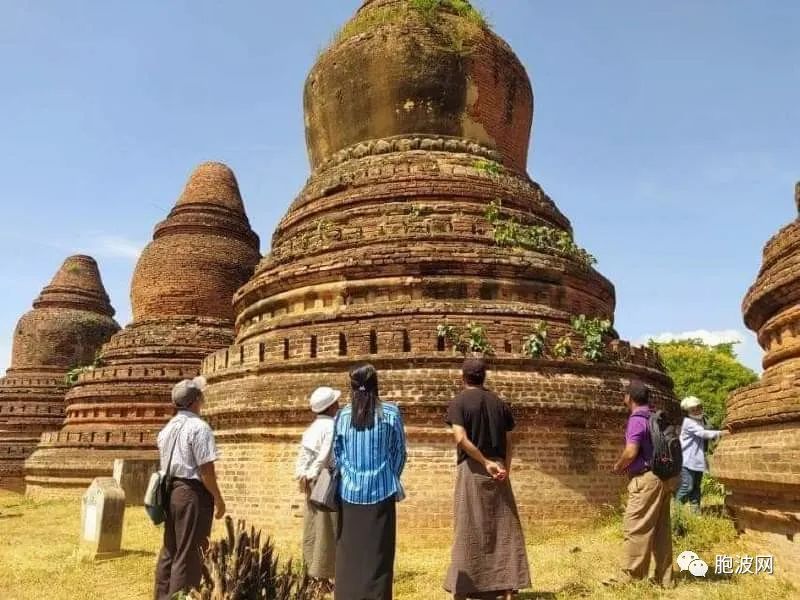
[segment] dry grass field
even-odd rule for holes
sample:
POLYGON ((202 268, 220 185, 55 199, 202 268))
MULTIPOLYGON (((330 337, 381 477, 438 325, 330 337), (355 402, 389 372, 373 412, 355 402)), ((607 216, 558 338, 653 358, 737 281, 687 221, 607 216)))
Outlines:
MULTIPOLYGON (((144 600, 150 598, 152 571, 159 546, 160 530, 150 525, 142 509, 130 506, 126 513, 123 541, 124 557, 94 564, 78 562, 75 555, 80 509, 75 502, 32 502, 19 495, 0 492, 0 600, 144 600)), ((521 600, 562 600, 582 598, 613 599, 637 599, 772 600, 800 598, 800 591, 779 577, 747 575, 701 580, 680 576, 675 590, 660 590, 646 584, 607 589, 600 582, 614 573, 620 555, 621 537, 618 517, 610 517, 589 527, 529 532, 528 546, 535 582, 534 590, 520 595, 521 600)), ((440 588, 448 557, 448 539, 440 543, 418 544, 400 532, 395 597, 400 600, 434 600, 447 597, 440 588)), ((715 554, 755 554, 755 550, 738 538, 728 520, 715 515, 689 520, 687 536, 676 541, 675 552, 691 548, 711 563, 715 554)), ((286 558, 299 552, 299 542, 277 536, 276 542, 286 558)))

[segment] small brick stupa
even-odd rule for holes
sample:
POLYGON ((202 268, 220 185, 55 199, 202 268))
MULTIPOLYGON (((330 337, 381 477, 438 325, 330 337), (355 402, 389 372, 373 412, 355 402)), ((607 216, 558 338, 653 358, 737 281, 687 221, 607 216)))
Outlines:
MULTIPOLYGON (((740 530, 764 541, 765 550, 782 558, 776 560, 786 566, 800 564, 800 216, 785 227, 766 244, 763 254, 763 264, 755 284, 750 288, 743 302, 744 319, 747 327, 757 333, 759 343, 766 352, 763 360, 764 374, 759 382, 734 392, 728 400, 725 424, 733 433, 722 439, 713 456, 712 472, 728 489, 727 505, 740 530)), ((796 189, 797 208, 800 215, 800 183, 796 189)))
POLYGON ((0 378, 0 487, 21 492, 24 488, 23 462, 34 450, 42 432, 57 430, 63 422, 64 414, 65 376, 68 370, 93 363, 97 351, 120 327, 113 319, 114 311, 102 283, 97 264, 93 258, 79 255, 67 258, 50 283, 33 303, 33 309, 20 318, 14 334, 11 364, 4 378, 0 378))
POLYGON ((66 396, 66 418, 60 431, 44 434, 36 452, 26 463, 27 492, 32 495, 59 495, 82 490, 98 475, 110 476, 115 458, 155 458, 155 435, 173 413, 169 390, 180 379, 197 375, 204 356, 233 342, 234 326, 231 302, 234 291, 250 277, 259 258, 259 241, 249 224, 234 174, 226 165, 206 162, 195 170, 170 215, 156 227, 153 240, 144 250, 136 266, 131 291, 133 322, 104 345, 100 354, 101 366, 84 374, 66 396))
POLYGON ((409 493, 401 517, 417 532, 451 527, 455 449, 443 422, 446 404, 460 388, 461 358, 439 325, 465 330, 473 322, 472 350, 489 342, 495 350, 488 384, 512 402, 519 423, 514 481, 526 520, 574 520, 596 515, 605 504, 617 505, 624 480, 609 473, 621 445, 624 427, 623 388, 633 376, 648 382, 658 402, 672 401, 671 385, 655 353, 618 341, 612 329, 605 337, 605 360, 583 360, 585 348, 571 326, 573 316, 614 319, 614 286, 592 268, 587 255, 575 246, 569 221, 526 172, 533 108, 532 88, 524 68, 509 46, 494 34, 467 3, 422 12, 406 0, 374 0, 365 3, 314 66, 305 85, 305 124, 312 175, 273 234, 272 247, 252 278, 234 297, 238 332, 236 344, 205 359, 204 372, 210 380, 207 410, 225 458, 218 464, 229 510, 273 531, 299 527, 297 495, 292 466, 300 433, 311 419, 306 399, 316 385, 333 385, 347 390, 347 369, 366 360, 378 367, 383 399, 401 402, 407 424, 410 458, 405 479, 409 493), (537 359, 523 353, 524 339, 542 326, 547 327, 546 349, 537 359), (569 334, 575 342, 573 358, 557 358, 556 343, 569 334))

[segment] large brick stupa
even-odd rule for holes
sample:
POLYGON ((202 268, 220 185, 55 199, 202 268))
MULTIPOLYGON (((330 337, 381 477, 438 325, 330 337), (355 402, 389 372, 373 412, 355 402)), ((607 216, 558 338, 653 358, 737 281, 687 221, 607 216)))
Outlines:
POLYGON ((207 410, 224 457, 218 467, 229 510, 273 530, 300 526, 292 466, 300 433, 310 420, 307 397, 316 385, 347 386, 347 369, 366 360, 377 366, 383 399, 400 402, 406 419, 410 454, 405 480, 409 494, 400 518, 419 532, 450 526, 455 452, 444 422, 445 405, 459 389, 461 357, 440 334, 439 325, 475 331, 494 347, 489 385, 512 402, 519 423, 513 480, 526 520, 577 520, 595 515, 606 504, 617 505, 624 482, 609 472, 621 445, 624 423, 623 388, 632 377, 645 379, 659 402, 672 401, 671 385, 655 353, 618 341, 612 329, 605 337, 605 360, 584 361, 581 340, 570 327, 573 316, 613 320, 616 296, 612 284, 592 268, 586 254, 573 244, 570 222, 525 171, 534 108, 531 84, 520 60, 467 3, 442 3, 430 13, 402 0, 366 1, 312 68, 305 87, 304 108, 311 177, 274 232, 271 250, 234 298, 238 332, 235 344, 206 358, 203 370, 210 382, 207 410), (542 326, 547 328, 546 352, 534 359, 522 352, 525 338, 542 326), (572 358, 554 358, 556 341, 573 334, 576 350, 572 358))
POLYGON ((93 363, 97 351, 120 328, 113 318, 114 312, 101 279, 97 264, 92 257, 79 255, 67 258, 52 280, 33 302, 33 309, 22 316, 17 324, 13 338, 11 364, 4 377, 0 379, 0 487, 17 491, 24 490, 23 462, 34 450, 42 432, 56 430, 61 426, 64 416, 64 397, 67 390, 65 375, 71 369, 93 363))
POLYGON ((259 258, 259 239, 250 228, 235 176, 227 166, 219 163, 205 163, 195 170, 170 215, 156 227, 152 242, 145 248, 137 263, 131 286, 133 321, 104 345, 100 354, 101 366, 83 374, 66 396, 66 418, 60 431, 44 434, 36 452, 26 463, 27 492, 32 495, 59 495, 81 491, 98 475, 110 476, 115 458, 155 458, 155 434, 171 416, 170 388, 180 379, 198 375, 202 358, 234 341, 234 325, 231 301, 234 291, 249 279, 259 258))
MULTIPOLYGON (((755 283, 746 294, 743 304, 744 319, 747 327, 757 333, 759 343, 766 353, 763 359, 764 372, 760 381, 734 392, 728 400, 725 423, 732 433, 721 440, 713 456, 712 472, 725 486, 729 493, 726 503, 739 529, 764 542, 765 551, 778 556, 786 572, 792 572, 788 565, 800 565, 800 216, 769 240, 764 249, 762 266, 755 283)), ((796 189, 797 210, 800 215, 800 183, 796 189)))

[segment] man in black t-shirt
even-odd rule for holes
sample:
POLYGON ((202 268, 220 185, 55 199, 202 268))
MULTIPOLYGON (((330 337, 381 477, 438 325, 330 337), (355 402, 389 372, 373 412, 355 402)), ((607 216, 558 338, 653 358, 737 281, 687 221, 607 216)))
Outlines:
POLYGON ((486 362, 481 359, 467 359, 462 369, 465 389, 449 404, 446 421, 451 427, 457 447, 458 461, 454 506, 455 534, 451 560, 444 586, 457 600, 484 594, 502 595, 508 600, 513 592, 530 586, 530 575, 523 533, 509 477, 513 449, 511 435, 515 423, 510 408, 497 395, 483 387, 486 374, 486 362))

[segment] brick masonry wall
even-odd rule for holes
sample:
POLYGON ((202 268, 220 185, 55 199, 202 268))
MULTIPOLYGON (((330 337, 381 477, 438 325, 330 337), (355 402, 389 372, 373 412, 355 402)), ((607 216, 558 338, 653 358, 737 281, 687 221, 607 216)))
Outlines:
POLYGON ((712 459, 712 474, 724 483, 729 493, 727 505, 740 531, 770 544, 766 549, 777 556, 776 562, 796 565, 800 559, 800 437, 800 309, 800 219, 780 230, 765 246, 762 267, 756 280, 743 301, 744 322, 758 334, 759 341, 766 353, 764 359, 765 370, 760 381, 733 393, 728 400, 726 422, 733 434, 722 439, 712 459))

